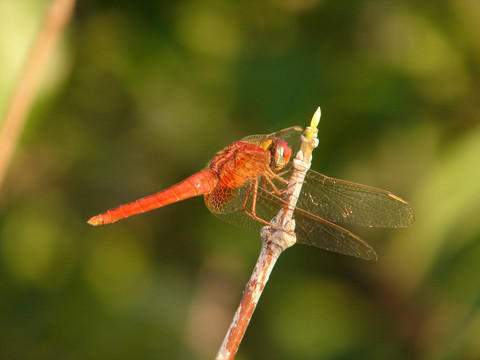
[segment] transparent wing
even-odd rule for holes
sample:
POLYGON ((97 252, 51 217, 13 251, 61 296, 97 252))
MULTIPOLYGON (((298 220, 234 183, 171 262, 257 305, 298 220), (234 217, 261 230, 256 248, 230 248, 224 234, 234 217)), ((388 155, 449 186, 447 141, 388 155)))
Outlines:
POLYGON ((373 227, 406 227, 412 225, 415 220, 414 210, 408 202, 391 192, 348 181, 332 178, 311 170, 307 174, 298 203, 299 207, 312 214, 330 221, 347 223, 373 227))
POLYGON ((359 237, 347 230, 331 222, 319 217, 314 216, 297 207, 295 211, 294 219, 296 222, 296 228, 297 242, 302 244, 311 245, 327 250, 367 260, 377 260, 378 257, 374 249, 366 242, 359 237))
MULTIPOLYGON (((244 212, 243 209, 246 199, 246 208, 249 212, 252 208, 253 197, 251 195, 255 185, 253 180, 235 188, 216 187, 211 193, 205 196, 206 205, 213 214, 225 221, 251 231, 258 232, 265 224, 255 220, 244 212), (222 207, 214 206, 215 198, 219 198, 224 194, 228 194, 228 200, 222 207)), ((283 201, 271 201, 264 196, 258 196, 265 191, 259 187, 258 190, 256 209, 256 215, 262 219, 268 222, 277 214, 283 201), (257 200, 262 199, 261 202, 257 200)))
MULTIPOLYGON (((319 217, 313 215, 302 209, 297 207, 294 214, 294 218, 296 222, 296 234, 298 243, 315 246, 327 250, 368 260, 376 260, 377 256, 373 248, 367 243, 357 236, 345 229, 333 223, 319 217)), ((253 190, 253 181, 248 184, 235 188, 231 198, 227 205, 220 210, 211 208, 207 202, 207 207, 218 217, 225 221, 251 231, 258 232, 265 224, 255 220, 242 210, 246 198, 248 197, 246 208, 250 211, 252 207, 253 196, 249 196, 253 190)), ((256 208, 255 214, 262 219, 268 222, 276 215, 281 207, 286 205, 282 199, 259 185, 257 193, 256 208)), ((224 190, 219 189, 223 194, 224 190)))

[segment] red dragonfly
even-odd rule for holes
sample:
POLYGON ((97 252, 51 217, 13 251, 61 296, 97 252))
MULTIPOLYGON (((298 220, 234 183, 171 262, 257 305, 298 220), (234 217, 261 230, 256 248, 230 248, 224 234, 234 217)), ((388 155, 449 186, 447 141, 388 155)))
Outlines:
MULTIPOLYGON (((92 225, 108 224, 135 214, 141 213, 196 196, 203 195, 208 209, 217 216, 228 222, 257 232, 276 215, 281 206, 285 206, 282 196, 292 172, 291 149, 297 150, 302 129, 298 127, 291 127, 270 135, 251 135, 231 144, 217 154, 204 169, 173 186, 157 193, 107 211, 90 219, 88 223, 92 225)), ((368 260, 377 260, 377 254, 371 246, 360 238, 335 223, 356 224, 371 227, 387 227, 394 228, 411 226, 415 220, 413 208, 407 201, 391 192, 347 181, 333 178, 309 170, 302 186, 302 191, 294 211, 297 242, 368 260)))

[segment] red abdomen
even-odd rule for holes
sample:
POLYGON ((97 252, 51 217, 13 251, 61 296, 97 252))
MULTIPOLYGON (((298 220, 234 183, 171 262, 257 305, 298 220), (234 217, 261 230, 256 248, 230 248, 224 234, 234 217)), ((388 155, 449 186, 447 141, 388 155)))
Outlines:
POLYGON ((90 219, 88 223, 92 225, 101 225, 115 222, 126 217, 158 208, 176 202, 189 198, 210 192, 216 185, 218 181, 218 176, 213 170, 203 170, 191 176, 177 184, 157 193, 107 211, 90 219))

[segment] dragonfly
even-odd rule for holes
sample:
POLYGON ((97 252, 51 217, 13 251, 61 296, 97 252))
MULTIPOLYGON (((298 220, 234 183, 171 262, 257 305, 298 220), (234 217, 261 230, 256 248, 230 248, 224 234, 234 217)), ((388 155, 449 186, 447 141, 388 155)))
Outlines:
MULTIPOLYGON (((270 134, 248 136, 224 148, 209 162, 205 169, 162 191, 104 212, 89 219, 88 223, 95 226, 112 223, 124 218, 158 208, 199 195, 204 195, 206 206, 213 214, 230 223, 257 232, 265 225, 269 225, 271 220, 286 203, 282 198, 282 194, 286 191, 293 169, 291 158, 293 152, 300 148, 300 135, 303 131, 301 127, 295 126, 270 134)), ((404 199, 388 191, 340 179, 332 178, 309 169, 302 185, 302 189, 294 209, 295 232, 298 243, 315 246, 322 249, 367 260, 377 260, 378 256, 375 251, 368 243, 339 224, 355 224, 370 227, 403 228, 412 225, 415 220, 414 208, 404 199)))

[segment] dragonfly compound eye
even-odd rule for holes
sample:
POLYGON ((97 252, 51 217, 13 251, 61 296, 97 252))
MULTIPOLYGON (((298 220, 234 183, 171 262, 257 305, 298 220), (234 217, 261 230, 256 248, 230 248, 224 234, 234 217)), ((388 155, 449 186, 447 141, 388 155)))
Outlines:
POLYGON ((269 138, 261 145, 264 149, 270 152, 270 166, 272 170, 279 170, 283 168, 289 162, 291 155, 291 150, 287 143, 279 139, 273 138, 269 138))

